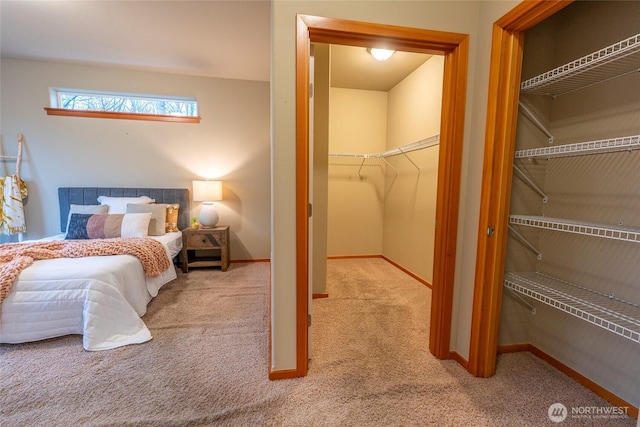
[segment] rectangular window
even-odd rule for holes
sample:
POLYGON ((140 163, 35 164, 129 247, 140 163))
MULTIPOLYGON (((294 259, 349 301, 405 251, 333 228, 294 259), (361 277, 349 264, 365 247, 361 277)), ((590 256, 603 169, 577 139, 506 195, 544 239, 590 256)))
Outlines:
POLYGON ((107 92, 53 88, 51 92, 51 108, 46 108, 48 114, 55 115, 127 119, 199 123, 197 99, 193 98, 107 92))

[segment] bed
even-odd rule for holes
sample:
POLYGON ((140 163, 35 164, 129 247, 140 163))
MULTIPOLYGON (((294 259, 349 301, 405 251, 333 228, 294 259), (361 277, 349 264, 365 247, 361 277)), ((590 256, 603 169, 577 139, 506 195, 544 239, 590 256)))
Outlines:
MULTIPOLYGON (((142 263, 138 257, 131 255, 90 256, 78 258, 62 258, 37 260, 20 272, 0 308, 0 343, 24 343, 73 334, 82 334, 84 350, 92 351, 112 349, 126 345, 147 342, 153 337, 141 318, 146 312, 148 303, 157 295, 161 287, 177 277, 175 266, 172 261, 179 253, 182 246, 181 232, 175 231, 151 237, 161 242, 165 249, 169 267, 158 275, 153 277, 146 276, 142 263)), ((179 204, 176 228, 180 230, 189 225, 189 191, 185 189, 75 187, 59 188, 60 220, 62 234, 38 241, 51 242, 64 239, 71 217, 69 213, 71 207, 98 205, 98 197, 121 198, 147 197, 155 200, 155 204, 179 204)))

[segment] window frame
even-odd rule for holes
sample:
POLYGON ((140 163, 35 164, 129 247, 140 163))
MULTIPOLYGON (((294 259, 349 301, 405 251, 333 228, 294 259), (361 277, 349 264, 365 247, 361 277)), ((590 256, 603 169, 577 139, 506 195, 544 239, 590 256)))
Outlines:
POLYGON ((55 87, 50 89, 50 103, 51 107, 44 108, 48 115, 61 116, 118 119, 171 122, 184 123, 200 123, 201 116, 171 115, 147 113, 121 112, 96 110, 87 110, 60 108, 60 95, 64 93, 76 94, 86 96, 107 96, 137 100, 179 101, 195 102, 198 109, 197 98, 154 95, 119 92, 98 91, 77 89, 71 89, 55 87))

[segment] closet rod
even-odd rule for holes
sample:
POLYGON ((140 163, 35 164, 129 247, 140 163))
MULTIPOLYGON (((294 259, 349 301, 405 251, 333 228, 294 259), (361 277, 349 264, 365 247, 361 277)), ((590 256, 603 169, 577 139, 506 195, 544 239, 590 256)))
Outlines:
POLYGON ((548 137, 549 144, 553 144, 554 138, 550 131, 544 125, 529 108, 526 104, 525 105, 521 99, 518 103, 525 116, 531 120, 536 126, 540 130, 548 137))

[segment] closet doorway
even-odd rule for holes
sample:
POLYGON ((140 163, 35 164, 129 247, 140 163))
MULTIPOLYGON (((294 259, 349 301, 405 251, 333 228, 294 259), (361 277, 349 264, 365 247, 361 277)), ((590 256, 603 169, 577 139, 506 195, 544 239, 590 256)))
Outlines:
MULTIPOLYGON (((385 61, 378 60, 364 47, 313 43, 312 48, 314 63, 312 85, 311 114, 310 195, 313 210, 310 243, 310 268, 313 298, 332 296, 327 288, 327 258, 364 258, 381 257, 430 288, 432 283, 435 227, 435 215, 444 56, 410 52, 396 51, 385 61)), ((311 322, 318 328, 319 322, 311 322)))
POLYGON ((308 368, 309 322, 309 216, 310 212, 309 197, 310 168, 309 125, 309 62, 311 43, 321 43, 352 46, 375 47, 384 44, 388 49, 444 56, 444 70, 436 211, 436 224, 432 300, 429 348, 432 354, 441 359, 451 358, 449 346, 455 260, 465 102, 468 43, 467 35, 309 16, 299 15, 297 22, 296 69, 296 197, 296 290, 296 326, 297 376, 305 376, 308 368))

